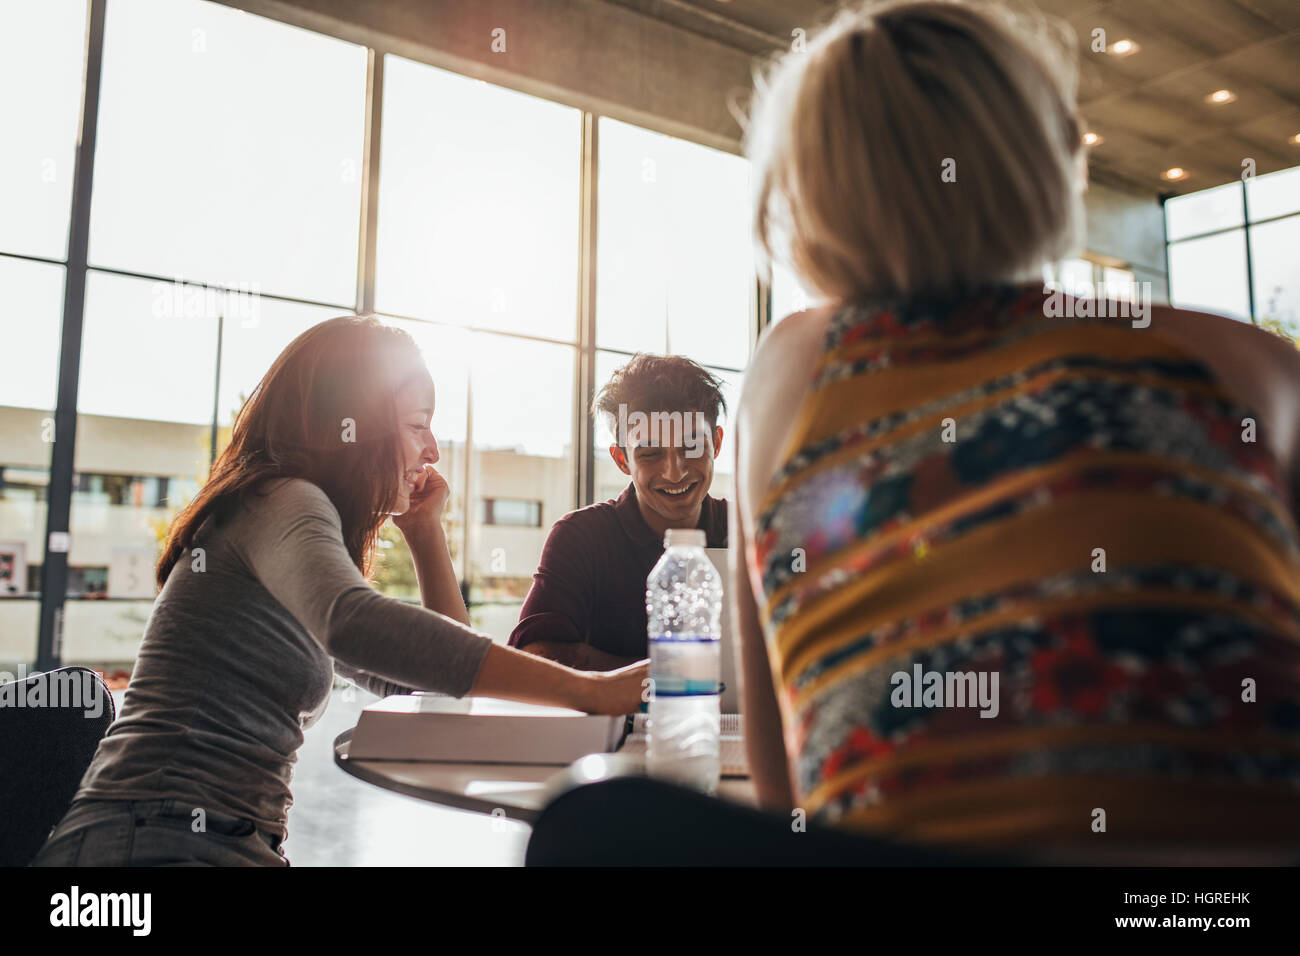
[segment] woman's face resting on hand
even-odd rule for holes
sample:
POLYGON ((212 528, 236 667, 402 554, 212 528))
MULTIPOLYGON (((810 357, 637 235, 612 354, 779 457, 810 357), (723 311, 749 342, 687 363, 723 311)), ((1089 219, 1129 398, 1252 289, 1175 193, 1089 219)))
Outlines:
POLYGON ((393 508, 393 514, 403 514, 410 508, 412 494, 428 479, 426 465, 431 466, 439 460, 439 449, 431 428, 435 396, 433 380, 426 373, 403 386, 395 395, 401 467, 396 478, 398 489, 397 499, 393 508))

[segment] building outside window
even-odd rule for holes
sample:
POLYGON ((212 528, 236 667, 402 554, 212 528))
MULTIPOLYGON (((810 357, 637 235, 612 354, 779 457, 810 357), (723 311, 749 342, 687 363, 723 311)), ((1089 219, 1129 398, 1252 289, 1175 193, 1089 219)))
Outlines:
POLYGON ((534 528, 542 526, 542 501, 499 498, 485 498, 480 500, 480 519, 483 524, 534 528))

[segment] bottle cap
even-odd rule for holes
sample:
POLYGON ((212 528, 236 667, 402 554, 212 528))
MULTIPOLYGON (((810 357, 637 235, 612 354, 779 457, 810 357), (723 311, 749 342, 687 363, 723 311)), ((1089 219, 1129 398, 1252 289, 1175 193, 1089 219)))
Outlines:
POLYGON ((668 529, 665 534, 664 547, 681 546, 689 546, 706 547, 706 536, 704 531, 699 529, 668 529))

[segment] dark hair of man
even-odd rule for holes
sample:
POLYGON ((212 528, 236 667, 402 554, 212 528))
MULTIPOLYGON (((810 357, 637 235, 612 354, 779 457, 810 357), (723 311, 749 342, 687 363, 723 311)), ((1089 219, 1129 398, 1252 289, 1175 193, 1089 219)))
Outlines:
POLYGON ((712 429, 717 426, 719 415, 726 411, 726 403, 721 391, 721 380, 695 362, 682 356, 638 353, 626 364, 614 372, 609 381, 598 394, 593 409, 593 414, 604 414, 617 423, 621 405, 629 412, 677 411, 702 413, 712 429))

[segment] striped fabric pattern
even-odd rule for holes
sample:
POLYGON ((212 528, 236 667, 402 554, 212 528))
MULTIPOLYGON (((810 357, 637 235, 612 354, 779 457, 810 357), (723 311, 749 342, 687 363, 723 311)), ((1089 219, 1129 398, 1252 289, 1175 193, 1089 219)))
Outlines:
POLYGON ((755 544, 762 621, 780 692, 800 803, 814 820, 919 841, 1009 849, 1034 841, 1087 843, 1097 807, 1107 810, 1107 832, 1130 841, 1250 841, 1300 835, 1300 547, 1281 471, 1260 435, 1267 426, 1226 392, 1207 367, 1153 327, 1135 329, 1127 319, 1050 317, 1042 287, 998 286, 955 300, 873 301, 849 305, 833 316, 814 384, 758 516, 755 544), (898 674, 997 674, 998 712, 984 718, 974 706, 900 706, 893 694, 898 674))

